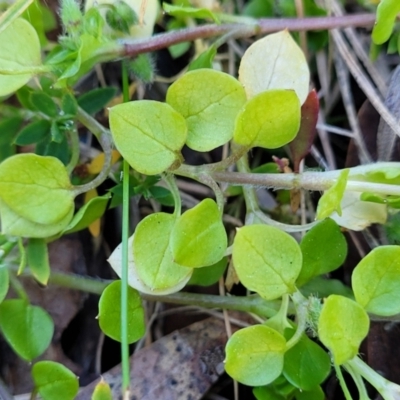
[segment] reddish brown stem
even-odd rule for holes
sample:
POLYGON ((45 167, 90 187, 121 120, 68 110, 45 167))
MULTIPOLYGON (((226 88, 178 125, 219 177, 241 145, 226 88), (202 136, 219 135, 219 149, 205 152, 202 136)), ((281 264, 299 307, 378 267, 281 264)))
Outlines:
POLYGON ((289 18, 276 18, 255 20, 255 24, 224 24, 220 25, 212 24, 199 26, 156 35, 150 38, 142 39, 125 39, 120 42, 124 48, 121 55, 131 57, 139 54, 153 51, 168 47, 174 44, 201 38, 208 38, 234 32, 236 37, 247 37, 259 34, 264 34, 287 29, 291 31, 310 31, 354 27, 372 27, 375 21, 375 14, 356 14, 352 15, 325 17, 289 18))

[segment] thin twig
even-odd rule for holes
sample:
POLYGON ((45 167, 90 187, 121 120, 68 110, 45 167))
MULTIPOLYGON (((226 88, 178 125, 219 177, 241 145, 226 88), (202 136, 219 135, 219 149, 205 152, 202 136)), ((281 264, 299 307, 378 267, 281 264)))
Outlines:
MULTIPOLYGON (((215 24, 203 25, 156 35, 150 38, 140 39, 122 39, 117 43, 122 46, 121 48, 109 47, 110 53, 114 58, 117 52, 119 56, 125 57, 129 57, 166 48, 174 44, 195 40, 201 38, 208 38, 223 35, 230 32, 236 32, 235 36, 243 38, 253 36, 257 34, 265 34, 287 29, 290 31, 309 31, 346 28, 351 27, 372 27, 375 21, 375 14, 369 13, 363 14, 356 14, 337 17, 317 17, 295 18, 275 18, 254 20, 254 24, 225 24, 219 25, 215 24)), ((105 50, 101 56, 107 56, 107 48, 105 50)))

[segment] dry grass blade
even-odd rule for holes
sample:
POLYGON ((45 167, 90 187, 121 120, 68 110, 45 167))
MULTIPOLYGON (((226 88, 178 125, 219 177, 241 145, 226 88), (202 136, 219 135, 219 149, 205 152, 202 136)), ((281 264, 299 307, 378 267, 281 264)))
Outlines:
POLYGON ((400 136, 400 126, 392 113, 388 109, 384 103, 374 84, 368 76, 364 72, 359 62, 346 42, 341 32, 335 29, 330 32, 332 37, 339 52, 358 85, 363 91, 372 104, 379 113, 382 119, 384 120, 397 136, 400 136))

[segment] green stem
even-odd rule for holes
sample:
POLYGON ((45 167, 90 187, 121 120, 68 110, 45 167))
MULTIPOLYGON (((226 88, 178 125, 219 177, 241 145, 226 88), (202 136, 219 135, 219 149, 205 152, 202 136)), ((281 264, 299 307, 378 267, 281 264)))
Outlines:
POLYGON ((73 190, 75 196, 86 192, 99 186, 107 177, 109 173, 111 168, 112 158, 112 140, 110 132, 81 108, 79 106, 78 110, 77 115, 78 120, 90 131, 93 133, 99 142, 103 150, 105 156, 103 168, 97 177, 90 182, 86 184, 75 186, 73 190))
POLYGON ((164 175, 163 173, 163 178, 172 194, 174 201, 174 215, 177 219, 181 214, 181 199, 178 186, 177 185, 175 179, 173 175, 169 173, 165 173, 164 175))
POLYGON ((355 372, 360 375, 374 387, 381 395, 384 400, 392 400, 400 398, 400 386, 394 383, 389 381, 380 375, 370 367, 363 361, 358 357, 354 357, 353 359, 346 362, 345 367, 349 366, 355 372))
POLYGON ((295 333, 287 343, 286 346, 286 351, 288 350, 298 343, 306 329, 306 326, 308 314, 308 307, 309 303, 307 299, 298 291, 292 295, 292 299, 296 310, 296 316, 297 328, 295 333))
POLYGON ((29 302, 29 298, 23 286, 19 280, 13 275, 15 274, 9 274, 9 278, 11 286, 20 298, 28 303, 29 302))
POLYGON ((348 389, 341 370, 341 367, 335 364, 334 367, 336 374, 343 392, 346 400, 353 400, 351 395, 348 389))
MULTIPOLYGON (((129 353, 128 330, 128 254, 129 224, 129 165, 127 161, 123 159, 123 192, 122 215, 122 251, 121 292, 121 334, 122 376, 122 388, 123 398, 129 397, 130 377, 129 353)), ((122 77, 123 99, 124 103, 129 101, 129 93, 128 70, 126 63, 122 63, 122 77)))
POLYGON ((80 149, 79 148, 79 137, 78 132, 75 126, 69 131, 70 140, 71 156, 71 157, 69 162, 66 168, 67 168, 68 173, 71 173, 79 162, 80 149))
MULTIPOLYGON (((279 311, 281 304, 281 300, 267 301, 256 295, 246 296, 228 296, 210 295, 182 292, 178 292, 167 295, 150 295, 141 293, 141 297, 145 300, 150 301, 186 305, 192 305, 205 308, 233 310, 247 312, 255 314, 265 318, 271 318, 279 311)), ((67 274, 56 272, 52 272, 49 279, 49 285, 55 285, 94 294, 101 295, 103 291, 112 281, 110 280, 102 280, 71 274, 67 274)), ((28 272, 24 272, 20 278, 32 278, 32 275, 28 272)), ((289 305, 288 314, 295 314, 294 307, 289 305)), ((10 267, 10 270, 17 271, 17 267, 10 267)))
POLYGON ((0 261, 1 261, 8 255, 18 242, 18 240, 6 240, 0 247, 0 261))
POLYGON ((24 270, 26 266, 27 262, 27 252, 25 247, 24 246, 23 240, 20 236, 20 238, 18 238, 18 247, 20 255, 20 261, 18 270, 17 275, 20 275, 24 270))
POLYGON ((210 187, 213 191, 215 195, 219 211, 222 216, 223 212, 225 203, 225 199, 224 195, 222 191, 216 182, 207 174, 203 174, 199 176, 199 182, 200 182, 210 187))
POLYGON ((359 399, 362 400, 371 400, 369 396, 368 395, 364 382, 361 376, 355 371, 353 369, 347 362, 346 365, 346 369, 351 376, 356 385, 359 392, 359 399))

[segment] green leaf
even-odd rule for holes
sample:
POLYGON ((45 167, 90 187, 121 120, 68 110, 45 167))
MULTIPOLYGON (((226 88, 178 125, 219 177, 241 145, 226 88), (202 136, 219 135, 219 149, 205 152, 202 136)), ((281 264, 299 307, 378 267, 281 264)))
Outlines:
POLYGON ((51 141, 56 143, 59 144, 63 141, 64 137, 64 136, 60 129, 59 124, 57 121, 53 120, 51 123, 50 133, 51 135, 51 141))
POLYGON ((388 240, 389 244, 398 245, 400 244, 400 213, 395 213, 397 214, 391 215, 389 216, 388 220, 383 228, 384 228, 385 233, 388 240))
POLYGON ((50 343, 53 335, 54 327, 53 321, 48 313, 40 307, 30 305, 24 300, 13 300, 4 300, 0 305, 0 328, 5 339, 16 353, 25 360, 30 361, 42 354, 46 350, 50 343))
POLYGON ((316 219, 324 219, 328 217, 336 210, 340 217, 342 213, 341 206, 341 202, 346 188, 348 175, 349 175, 350 169, 344 169, 334 184, 327 190, 324 193, 318 202, 316 219))
POLYGON ((345 297, 336 295, 331 295, 325 301, 320 316, 318 326, 318 335, 321 342, 331 351, 335 365, 340 365, 356 356, 358 352, 361 343, 368 333, 369 329, 369 319, 367 314, 363 308, 356 302, 345 297))
POLYGON ((283 368, 284 356, 286 341, 282 335, 273 329, 263 325, 256 325, 239 330, 234 333, 228 341, 225 350, 226 354, 225 367, 226 372, 234 379, 241 383, 251 386, 259 386, 266 385, 274 381, 281 373, 283 368))
POLYGON ((171 192, 167 189, 163 187, 159 186, 153 186, 148 189, 148 191, 150 196, 149 197, 153 198, 161 204, 167 206, 173 207, 175 203, 171 192))
POLYGON ((397 16, 400 12, 400 3, 396 0, 381 0, 377 8, 376 22, 373 29, 372 34, 372 39, 374 43, 378 45, 382 44, 388 40, 393 30, 397 16))
MULTIPOLYGON (((146 264, 148 261, 151 269, 148 275, 153 275, 158 286, 157 278, 160 273, 160 283, 158 288, 146 285, 139 275, 138 268, 135 263, 133 252, 133 242, 135 235, 129 237, 128 246, 129 250, 128 255, 128 284, 132 287, 143 293, 155 295, 164 295, 177 292, 183 288, 190 278, 192 271, 191 269, 173 264, 172 262, 168 264, 167 256, 172 260, 172 255, 168 249, 164 256, 165 260, 162 265, 152 264, 152 258, 157 261, 163 257, 160 249, 157 253, 155 258, 153 255, 154 247, 151 247, 151 244, 148 240, 144 249, 145 251, 151 249, 146 260, 146 253, 142 254, 146 264), (166 275, 167 285, 163 285, 163 274, 166 275)), ((122 244, 120 244, 113 252, 108 260, 117 275, 121 277, 122 269, 122 244)), ((154 217, 156 222, 158 217, 154 217)), ((152 231, 150 234, 154 236, 152 231)), ((159 240, 156 244, 160 244, 159 240)), ((162 217, 159 219, 162 221, 162 217)), ((164 237, 162 240, 166 240, 164 237)))
POLYGON ((240 62, 239 75, 239 80, 243 85, 249 99, 267 90, 280 89, 295 90, 301 104, 305 101, 309 92, 309 81, 310 75, 307 61, 301 49, 292 38, 288 30, 284 30, 267 36, 254 42, 246 51, 240 62), (296 71, 295 75, 292 71, 296 71))
POLYGON ((400 313, 400 294, 399 290, 400 280, 400 247, 387 245, 375 248, 360 261, 354 270, 352 276, 352 285, 356 301, 368 312, 384 316, 389 316, 400 313))
POLYGON ((62 220, 74 209, 73 196, 67 171, 62 163, 54 157, 43 157, 32 154, 19 154, 6 159, 0 166, 0 198, 10 209, 22 217, 32 222, 40 224, 54 224, 62 220))
POLYGON ((21 18, 17 18, 9 25, 5 29, 0 32, 0 96, 9 95, 23 86, 33 77, 34 73, 32 72, 36 67, 41 65, 41 52, 39 39, 35 30, 29 22, 21 18))
MULTIPOLYGON (((104 290, 99 301, 99 312, 98 319, 101 330, 108 336, 117 341, 121 342, 121 281, 119 280, 108 285, 104 290)), ((128 286, 128 312, 127 316, 128 322, 128 343, 133 343, 140 339, 145 333, 146 329, 144 317, 144 311, 138 291, 128 286)))
POLYGON ((21 117, 15 116, 7 118, 3 118, 0 122, 0 162, 9 157, 15 154, 16 148, 15 150, 14 139, 23 121, 21 117))
POLYGON ((91 400, 113 400, 112 395, 111 389, 107 382, 101 380, 96 386, 94 390, 92 395, 91 400))
POLYGON ((209 69, 198 69, 187 73, 173 83, 169 88, 167 93, 166 102, 182 115, 187 120, 188 132, 186 144, 195 151, 209 151, 228 142, 232 138, 235 118, 246 100, 245 92, 241 84, 233 77, 222 72, 209 69))
POLYGON ((331 363, 329 355, 317 344, 311 340, 304 334, 303 334, 299 342, 285 353, 284 358, 284 364, 283 373, 287 380, 293 385, 302 390, 311 390, 316 386, 322 383, 328 376, 330 372, 331 363))
POLYGON ((154 175, 163 172, 169 168, 176 168, 182 163, 182 156, 180 152, 185 142, 187 133, 186 123, 183 117, 170 106, 164 103, 146 100, 125 103, 110 108, 110 127, 117 149, 133 168, 146 175, 154 175))
POLYGON ((152 290, 163 290, 174 287, 182 281, 188 282, 192 273, 192 269, 179 265, 174 258, 171 247, 171 238, 176 219, 174 215, 163 213, 155 213, 146 217, 137 225, 133 241, 133 258, 136 265, 137 274, 142 282, 152 290))
POLYGON ((77 112, 78 106, 77 100, 75 98, 71 93, 66 93, 62 96, 61 107, 61 108, 64 114, 64 116, 67 115, 75 116, 77 112))
POLYGON ((121 0, 117 0, 116 2, 110 3, 105 15, 105 19, 108 25, 114 30, 122 32, 129 35, 130 27, 138 23, 138 17, 133 9, 126 2, 121 0))
POLYGON ((8 292, 9 286, 9 274, 8 270, 5 266, 1 265, 0 266, 0 303, 4 300, 8 292))
POLYGON ((98 219, 103 216, 110 198, 111 198, 111 194, 105 194, 107 195, 100 196, 93 198, 82 207, 79 210, 65 229, 64 228, 63 234, 67 234, 79 231, 88 227, 92 223, 98 219))
POLYGON ((245 6, 243 10, 243 14, 247 16, 249 16, 257 18, 265 17, 274 15, 274 4, 273 0, 250 0, 245 6))
POLYGON ((176 263, 191 268, 197 268, 209 266, 216 263, 224 256, 227 246, 227 236, 218 207, 214 200, 210 199, 205 199, 197 205, 180 216, 172 228, 170 243, 172 254, 176 263))
POLYGON ((49 361, 40 361, 35 363, 32 369, 32 375, 36 390, 37 390, 43 400, 73 400, 78 393, 79 387, 78 377, 76 377, 74 373, 60 363, 49 361))
POLYGON ((211 45, 207 50, 198 55, 198 57, 191 62, 188 67, 188 71, 192 71, 197 69, 212 68, 212 63, 217 53, 217 48, 215 45, 211 45))
POLYGON ((276 392, 274 387, 270 385, 266 386, 262 386, 253 388, 253 394, 257 400, 286 400, 286 396, 283 396, 276 392))
POLYGON ((250 147, 261 147, 271 149, 280 147, 288 143, 295 138, 300 126, 300 103, 294 91, 285 90, 270 90, 265 92, 258 94, 251 98, 243 107, 236 119, 233 139, 236 143, 250 147))
POLYGON ((219 24, 220 22, 217 16, 210 10, 206 8, 199 8, 179 6, 168 4, 164 2, 163 4, 163 8, 166 13, 172 16, 183 18, 212 19, 215 23, 219 24))
POLYGON ((298 400, 323 400, 326 398, 324 393, 321 387, 319 386, 318 386, 309 391, 298 390, 295 395, 295 399, 298 400))
POLYGON ((308 231, 301 241, 300 246, 303 256, 303 264, 302 269, 296 283, 299 287, 316 276, 328 273, 340 267, 345 261, 347 254, 347 242, 338 225, 331 219, 327 218, 308 231))
POLYGON ((7 206, 7 204, 2 201, 0 196, 0 213, 2 225, 2 232, 13 236, 17 236, 35 238, 45 238, 53 236, 61 232, 69 223, 73 215, 74 210, 72 207, 67 215, 58 222, 51 224, 42 224, 31 221, 22 217, 7 206))
POLYGON ((305 285, 300 288, 301 293, 306 297, 313 295, 322 298, 327 297, 332 294, 336 294, 351 298, 354 298, 353 291, 341 281, 336 279, 328 279, 321 276, 317 276, 306 283, 305 285))
POLYGON ((227 263, 227 258, 225 257, 218 262, 208 267, 198 268, 194 269, 193 273, 188 283, 188 285, 210 286, 218 282, 221 277, 224 273, 226 269, 227 263))
POLYGON ((240 280, 247 289, 254 291, 267 300, 272 300, 281 296, 286 293, 292 293, 295 289, 295 282, 302 266, 302 254, 299 246, 293 237, 277 228, 265 225, 251 225, 238 229, 233 246, 233 263, 240 280))
POLYGON ((51 127, 50 121, 42 119, 31 123, 27 125, 20 131, 15 139, 14 143, 17 145, 22 146, 37 143, 44 139, 50 132, 50 125, 51 127))
POLYGON ((59 111, 57 106, 53 99, 50 96, 43 92, 38 92, 34 91, 36 92, 31 93, 31 104, 33 104, 37 111, 41 112, 46 115, 50 117, 54 117, 58 116, 59 111))
POLYGON ((31 94, 34 90, 32 89, 27 86, 23 86, 16 92, 16 96, 18 100, 22 107, 26 108, 28 110, 35 110, 35 109, 31 102, 31 94))
POLYGON ((27 261, 30 269, 33 275, 37 281, 46 286, 50 275, 50 270, 49 257, 47 245, 45 239, 40 239, 30 238, 28 243, 27 250, 27 261))

